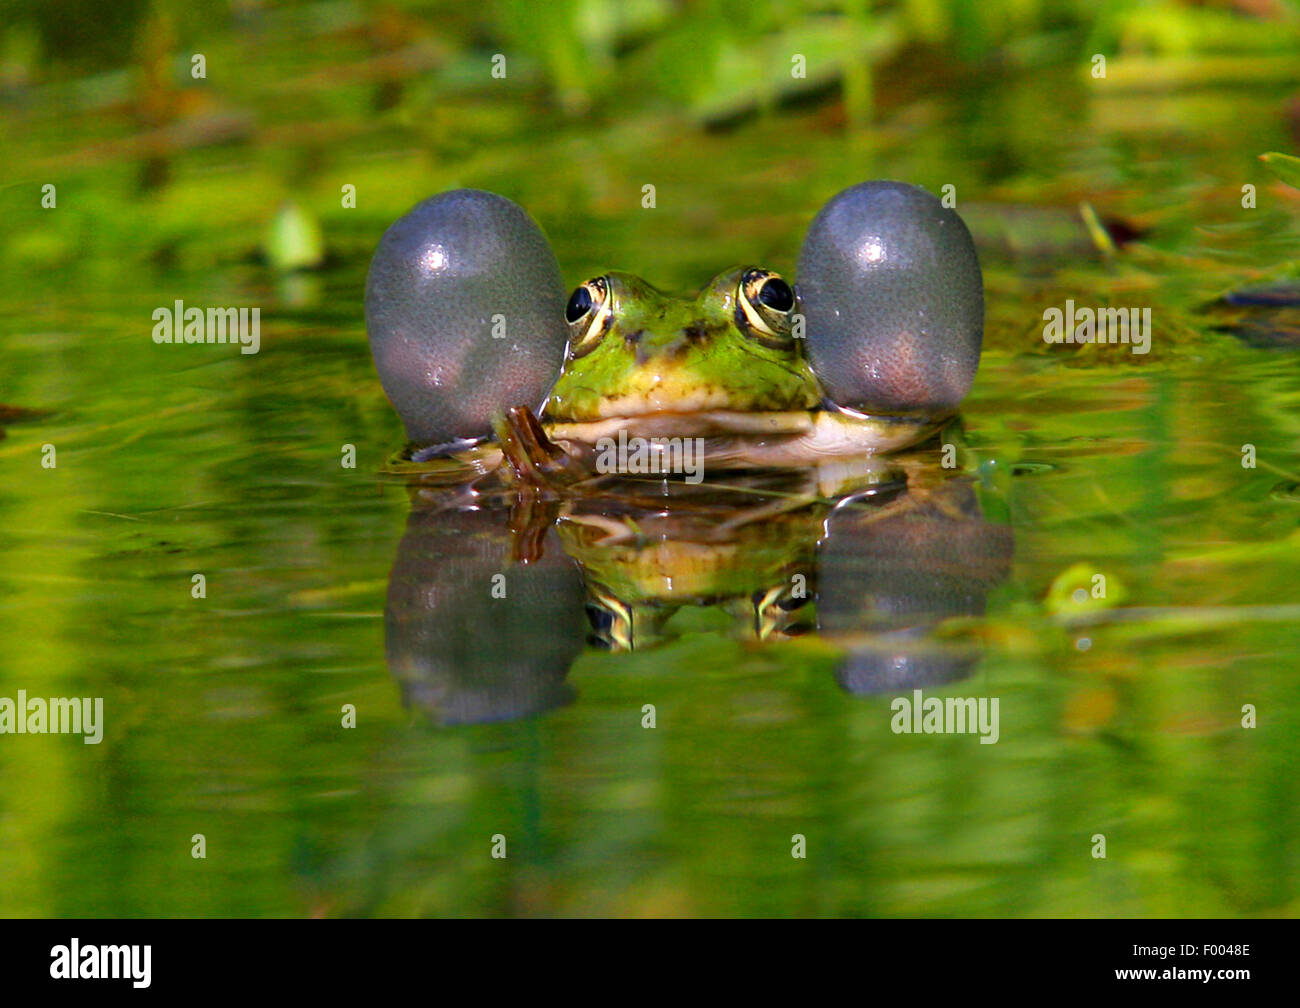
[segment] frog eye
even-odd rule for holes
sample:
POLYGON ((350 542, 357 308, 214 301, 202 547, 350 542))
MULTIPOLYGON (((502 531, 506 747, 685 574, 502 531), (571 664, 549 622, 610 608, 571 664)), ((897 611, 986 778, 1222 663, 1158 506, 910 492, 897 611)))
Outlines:
POLYGON ((791 334, 791 313, 794 307, 794 293, 789 284, 777 274, 761 269, 750 269, 743 274, 738 291, 736 321, 741 330, 761 344, 778 349, 787 349, 794 343, 791 334))
POLYGON ((586 355, 596 348, 613 323, 613 313, 609 282, 606 277, 598 277, 584 283, 574 290, 566 307, 566 319, 570 326, 569 359, 575 359, 586 355))
POLYGON ((793 291, 789 285, 781 278, 777 276, 769 276, 758 289, 758 300, 763 304, 776 311, 787 312, 793 307, 794 300, 793 291))
POLYGON ((590 311, 594 303, 589 288, 585 284, 575 289, 566 307, 566 321, 573 324, 590 311))

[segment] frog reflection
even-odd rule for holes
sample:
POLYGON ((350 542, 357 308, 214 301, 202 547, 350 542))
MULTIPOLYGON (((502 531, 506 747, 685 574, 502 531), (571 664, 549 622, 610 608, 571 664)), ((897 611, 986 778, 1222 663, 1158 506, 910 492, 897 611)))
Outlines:
POLYGON ((566 674, 586 645, 619 652, 655 647, 675 635, 673 615, 685 607, 704 607, 727 614, 732 635, 769 642, 815 632, 840 653, 835 677, 846 691, 858 694, 886 693, 953 682, 970 674, 980 658, 977 646, 940 644, 931 631, 944 620, 983 615, 987 593, 1008 576, 1012 551, 1010 528, 985 520, 975 479, 941 468, 933 450, 816 468, 743 473, 697 486, 678 481, 597 477, 551 501, 509 489, 413 487, 411 515, 391 573, 386 614, 387 657, 406 702, 449 724, 527 717, 566 703, 577 694, 566 674))

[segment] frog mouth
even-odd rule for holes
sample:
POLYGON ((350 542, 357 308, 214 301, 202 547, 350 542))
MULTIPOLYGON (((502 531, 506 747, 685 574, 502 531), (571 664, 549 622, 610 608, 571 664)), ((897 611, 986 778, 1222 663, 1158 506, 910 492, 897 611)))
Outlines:
POLYGON ((605 437, 615 437, 621 429, 643 437, 713 437, 727 435, 774 436, 807 434, 815 428, 816 411, 806 409, 781 411, 746 411, 717 409, 691 412, 649 411, 582 421, 554 421, 542 418, 548 432, 554 438, 594 443, 605 437))
POLYGON ((590 445, 618 437, 620 430, 641 438, 693 437, 707 439, 706 463, 717 465, 737 465, 741 467, 796 466, 843 457, 887 454, 916 444, 943 426, 949 417, 866 416, 836 409, 755 412, 716 410, 690 414, 661 412, 577 422, 545 422, 546 433, 555 440, 590 445))

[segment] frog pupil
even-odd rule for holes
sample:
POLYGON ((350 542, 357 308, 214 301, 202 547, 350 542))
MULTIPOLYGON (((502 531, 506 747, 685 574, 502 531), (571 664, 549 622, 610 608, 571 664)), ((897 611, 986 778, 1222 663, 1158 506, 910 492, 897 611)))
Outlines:
POLYGON ((766 280, 758 291, 758 300, 764 305, 777 311, 784 312, 789 311, 793 306, 794 301, 793 292, 789 285, 783 280, 777 277, 773 277, 766 280))
POLYGON ((570 324, 577 321, 590 311, 593 303, 590 292, 584 284, 575 289, 566 307, 566 319, 570 324))

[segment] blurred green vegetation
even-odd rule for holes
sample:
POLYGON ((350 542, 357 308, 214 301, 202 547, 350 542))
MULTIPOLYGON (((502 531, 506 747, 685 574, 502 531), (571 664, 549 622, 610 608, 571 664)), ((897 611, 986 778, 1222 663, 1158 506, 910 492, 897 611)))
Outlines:
MULTIPOLYGON (((1086 0, 928 0, 776 3, 565 0, 550 4, 505 0, 482 5, 389 2, 219 3, 36 4, 7 1, 0 6, 0 112, 13 172, 3 191, 7 227, 0 241, 6 277, 22 287, 27 270, 70 277, 120 261, 169 267, 236 261, 259 252, 268 223, 288 198, 323 226, 326 249, 337 258, 364 258, 379 226, 428 193, 461 184, 495 185, 549 225, 566 268, 586 270, 607 234, 615 248, 631 227, 674 284, 713 263, 680 261, 680 245, 728 224, 737 250, 768 256, 836 187, 889 172, 926 185, 956 184, 962 199, 1066 207, 1090 200, 1140 226, 1188 220, 1158 194, 1212 205, 1220 201, 1194 169, 1169 180, 1141 176, 1121 148, 1144 123, 1159 129, 1169 100, 1215 83, 1227 89, 1292 86, 1298 67, 1300 16, 1284 0, 1123 0, 1099 5, 1086 0), (1120 145, 1106 164, 1072 160, 1063 134, 1100 121, 1114 125, 1120 145), (620 221, 648 180, 663 192, 661 220, 620 221), (39 200, 42 185, 55 184, 64 213, 51 216, 39 200), (345 183, 357 188, 355 209, 339 199, 345 183), (1106 57, 1106 78, 1092 77, 1097 54, 1106 57), (195 55, 205 60, 206 77, 193 77, 195 55)), ((974 219, 996 240, 1077 242, 1077 223, 1018 219, 1004 208, 974 219)), ((1244 150, 1233 179, 1259 180, 1244 150)), ((1198 111, 1204 137, 1224 109, 1198 111)))

